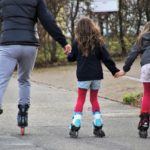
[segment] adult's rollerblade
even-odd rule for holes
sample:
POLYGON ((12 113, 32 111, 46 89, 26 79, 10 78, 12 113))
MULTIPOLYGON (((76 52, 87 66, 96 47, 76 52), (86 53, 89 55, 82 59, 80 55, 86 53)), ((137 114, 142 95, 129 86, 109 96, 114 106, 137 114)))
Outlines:
POLYGON ((100 112, 96 112, 93 114, 94 118, 93 125, 94 129, 93 130, 93 134, 97 137, 104 137, 105 135, 104 131, 102 129, 103 125, 103 121, 101 117, 101 113, 100 112))
POLYGON ((147 138, 148 134, 147 129, 148 131, 149 125, 149 114, 147 113, 143 113, 140 115, 140 119, 141 118, 138 126, 139 132, 139 136, 142 138, 147 138))
POLYGON ((70 126, 70 132, 69 133, 70 137, 75 138, 77 138, 79 133, 79 130, 81 126, 81 113, 77 113, 75 114, 74 114, 72 122, 70 126))
POLYGON ((19 104, 18 106, 19 110, 17 118, 18 122, 18 125, 21 129, 21 135, 24 135, 25 133, 25 127, 29 126, 28 125, 28 111, 27 113, 29 106, 28 104, 23 105, 19 104))

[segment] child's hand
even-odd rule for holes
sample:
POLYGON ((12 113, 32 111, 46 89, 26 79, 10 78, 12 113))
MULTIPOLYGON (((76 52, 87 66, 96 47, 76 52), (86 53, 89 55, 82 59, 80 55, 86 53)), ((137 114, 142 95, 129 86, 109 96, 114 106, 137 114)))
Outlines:
POLYGON ((114 76, 116 78, 118 78, 125 75, 127 73, 122 70, 118 71, 114 76))
POLYGON ((68 45, 65 45, 64 49, 64 53, 67 55, 70 53, 72 48, 70 44, 66 44, 68 45))

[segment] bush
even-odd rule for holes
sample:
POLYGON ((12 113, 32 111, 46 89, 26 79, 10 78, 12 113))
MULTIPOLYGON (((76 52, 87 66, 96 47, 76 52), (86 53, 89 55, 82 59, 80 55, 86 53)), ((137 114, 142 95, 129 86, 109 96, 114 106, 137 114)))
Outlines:
MULTIPOLYGON (((120 42, 118 38, 116 37, 106 37, 105 40, 106 44, 111 55, 112 56, 115 58, 120 57, 118 58, 122 58, 122 54, 120 42)), ((135 37, 134 37, 130 35, 126 35, 124 38, 125 45, 126 47, 127 53, 129 52, 132 46, 135 41, 135 37)))
POLYGON ((108 38, 110 37, 106 38, 106 44, 109 51, 112 56, 117 56, 121 54, 121 48, 119 42, 117 38, 108 38))
POLYGON ((123 97, 123 103, 130 105, 137 106, 139 107, 141 102, 142 94, 140 93, 132 93, 130 94, 129 92, 127 95, 126 93, 123 97))

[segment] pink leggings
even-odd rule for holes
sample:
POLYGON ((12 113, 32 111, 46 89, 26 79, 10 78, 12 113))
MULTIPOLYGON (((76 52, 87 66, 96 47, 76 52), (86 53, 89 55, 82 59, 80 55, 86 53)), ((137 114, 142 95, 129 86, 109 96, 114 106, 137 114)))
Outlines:
MULTIPOLYGON (((76 104, 74 110, 76 112, 82 112, 83 111, 83 107, 85 102, 87 91, 87 89, 84 89, 78 88, 78 96, 76 104)), ((90 93, 90 100, 92 107, 92 112, 97 112, 98 111, 99 112, 100 111, 100 107, 98 101, 98 97, 97 99, 98 95, 98 90, 92 90, 91 88, 90 93)))
POLYGON ((143 83, 144 89, 144 90, 142 102, 141 109, 141 113, 150 113, 150 83, 146 82, 143 83))

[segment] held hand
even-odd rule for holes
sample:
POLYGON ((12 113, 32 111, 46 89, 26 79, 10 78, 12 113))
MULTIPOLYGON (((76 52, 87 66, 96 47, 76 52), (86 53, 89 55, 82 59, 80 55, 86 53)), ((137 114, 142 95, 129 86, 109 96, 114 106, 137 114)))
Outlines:
POLYGON ((116 78, 118 78, 123 76, 127 73, 122 70, 118 71, 114 76, 116 78))
POLYGON ((72 48, 70 44, 66 44, 68 45, 65 45, 64 50, 64 52, 66 55, 70 53, 72 48))

